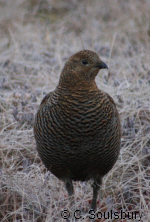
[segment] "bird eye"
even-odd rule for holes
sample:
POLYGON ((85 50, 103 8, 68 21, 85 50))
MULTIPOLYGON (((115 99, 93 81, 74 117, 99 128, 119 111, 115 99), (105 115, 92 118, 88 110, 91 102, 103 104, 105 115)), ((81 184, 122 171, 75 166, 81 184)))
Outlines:
POLYGON ((88 63, 88 61, 87 60, 83 60, 81 61, 83 65, 89 64, 88 63))

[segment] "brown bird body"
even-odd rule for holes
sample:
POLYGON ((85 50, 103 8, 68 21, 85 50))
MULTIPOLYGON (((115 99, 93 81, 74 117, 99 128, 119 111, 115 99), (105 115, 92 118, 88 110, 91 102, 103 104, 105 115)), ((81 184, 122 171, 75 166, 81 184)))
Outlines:
POLYGON ((47 169, 57 177, 65 182, 66 188, 70 197, 73 195, 73 189, 72 180, 77 181, 85 181, 90 179, 94 179, 93 192, 92 209, 96 209, 96 205, 97 195, 103 176, 108 173, 115 163, 118 157, 120 148, 120 141, 121 135, 119 118, 115 103, 111 97, 106 93, 98 89, 98 88, 95 82, 95 78, 101 68, 102 69, 107 68, 107 65, 101 61, 97 54, 88 50, 82 50, 71 57, 66 63, 60 77, 59 83, 56 89, 44 97, 35 118, 34 131, 38 153, 47 169))

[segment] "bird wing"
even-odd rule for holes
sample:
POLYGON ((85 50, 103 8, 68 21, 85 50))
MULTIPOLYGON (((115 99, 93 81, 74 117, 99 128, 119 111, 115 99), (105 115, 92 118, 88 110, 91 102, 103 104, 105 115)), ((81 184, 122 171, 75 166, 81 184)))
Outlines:
POLYGON ((105 92, 104 92, 108 98, 111 104, 113 104, 114 108, 115 116, 117 118, 115 118, 117 126, 116 124, 116 128, 119 133, 119 138, 121 138, 121 130, 120 117, 118 111, 116 107, 116 105, 114 101, 110 95, 105 92))

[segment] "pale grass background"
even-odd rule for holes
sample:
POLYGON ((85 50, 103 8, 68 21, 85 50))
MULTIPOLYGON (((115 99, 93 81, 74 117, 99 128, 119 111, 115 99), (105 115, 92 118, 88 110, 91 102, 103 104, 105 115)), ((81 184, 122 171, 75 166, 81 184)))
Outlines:
MULTIPOLYGON (((114 98, 120 114, 122 127, 122 147, 118 161, 111 172, 104 177, 98 200, 98 210, 102 212, 113 211, 137 212, 143 215, 142 221, 149 221, 150 197, 149 199, 150 165, 149 158, 150 138, 150 108, 149 37, 150 33, 149 22, 149 0, 136 1, 128 0, 95 0, 84 1, 68 0, 60 1, 54 0, 50 1, 34 0, 0 0, 0 221, 62 221, 60 210, 67 209, 73 212, 69 205, 67 194, 62 182, 47 172, 36 153, 33 131, 34 116, 43 97, 57 86, 60 73, 67 58, 76 52, 84 48, 96 51, 102 59, 109 67, 109 71, 101 70, 96 80, 99 88, 106 91, 114 98)), ((75 189, 76 209, 80 209, 85 217, 89 209, 92 196, 91 182, 84 183, 74 182, 75 189)))

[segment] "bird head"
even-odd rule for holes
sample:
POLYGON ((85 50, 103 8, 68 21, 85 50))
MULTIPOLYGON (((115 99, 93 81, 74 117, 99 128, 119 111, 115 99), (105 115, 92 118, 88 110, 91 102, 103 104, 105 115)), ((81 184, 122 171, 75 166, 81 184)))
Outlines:
POLYGON ((62 84, 69 87, 76 87, 76 86, 81 88, 86 87, 92 84, 95 84, 95 78, 97 75, 100 69, 108 69, 108 67, 99 57, 95 52, 88 50, 84 50, 80 51, 71 56, 66 63, 60 77, 60 84, 62 84))

